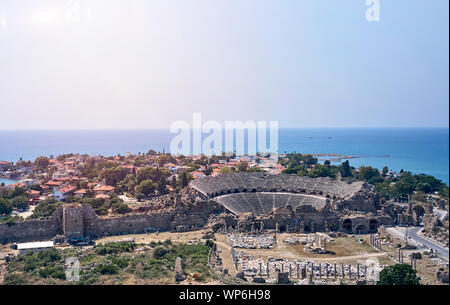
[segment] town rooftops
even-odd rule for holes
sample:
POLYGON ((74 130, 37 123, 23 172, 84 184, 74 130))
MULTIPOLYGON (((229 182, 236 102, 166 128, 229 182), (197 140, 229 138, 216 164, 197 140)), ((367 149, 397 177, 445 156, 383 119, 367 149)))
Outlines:
POLYGON ((50 248, 54 247, 54 245, 53 241, 46 241, 42 242, 38 242, 20 243, 17 246, 18 251, 19 250, 29 250, 45 248, 50 248))

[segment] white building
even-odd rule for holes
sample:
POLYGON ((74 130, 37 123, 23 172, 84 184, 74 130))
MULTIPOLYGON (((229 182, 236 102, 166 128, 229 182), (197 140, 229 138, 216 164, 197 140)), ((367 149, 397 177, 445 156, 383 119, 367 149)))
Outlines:
POLYGON ((21 243, 17 244, 17 250, 19 250, 19 254, 23 254, 31 251, 34 252, 38 252, 43 250, 50 249, 54 247, 54 245, 53 241, 46 241, 42 242, 37 242, 21 243))

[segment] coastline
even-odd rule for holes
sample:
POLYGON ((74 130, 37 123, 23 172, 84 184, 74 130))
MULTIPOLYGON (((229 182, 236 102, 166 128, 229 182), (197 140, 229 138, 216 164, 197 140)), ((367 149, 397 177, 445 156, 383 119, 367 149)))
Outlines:
MULTIPOLYGON (((348 159, 352 167, 371 166, 380 170, 385 166, 394 171, 398 172, 402 170, 418 174, 422 173, 433 176, 449 184, 449 129, 443 128, 330 128, 280 128, 278 138, 279 153, 296 153, 311 154, 317 156, 321 162, 329 160, 336 165, 348 159)), ((164 129, 138 129, 134 130, 50 130, 44 131, 30 130, 14 131, 0 130, 0 143, 4 144, 0 150, 0 160, 17 162, 21 157, 25 160, 34 160, 39 156, 56 156, 69 153, 110 156, 131 154, 145 153, 152 149, 156 151, 169 151, 171 140, 175 135, 164 129)))

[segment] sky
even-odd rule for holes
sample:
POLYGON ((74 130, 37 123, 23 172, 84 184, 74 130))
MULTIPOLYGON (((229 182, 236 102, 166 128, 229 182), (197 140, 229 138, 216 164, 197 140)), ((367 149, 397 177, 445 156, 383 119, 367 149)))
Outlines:
POLYGON ((449 2, 445 0, 380 0, 379 21, 366 21, 367 0, 126 0, 20 0, 0 0, 0 129, 77 129, 168 128, 174 121, 183 120, 191 123, 193 112, 201 112, 203 121, 278 121, 280 127, 449 127, 449 2))

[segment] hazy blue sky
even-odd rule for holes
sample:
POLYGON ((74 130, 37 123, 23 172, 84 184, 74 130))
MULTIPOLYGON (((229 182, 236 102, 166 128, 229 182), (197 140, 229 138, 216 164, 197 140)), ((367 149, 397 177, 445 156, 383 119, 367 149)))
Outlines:
POLYGON ((281 127, 374 127, 449 126, 449 32, 449 0, 381 0, 380 22, 369 22, 364 18, 367 7, 364 0, 166 0, 152 1, 98 0, 80 1, 80 11, 70 3, 75 1, 0 0, 0 129, 146 128, 153 127, 167 128, 174 120, 192 121, 192 112, 201 112, 205 120, 278 120, 281 127))

